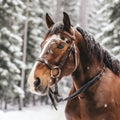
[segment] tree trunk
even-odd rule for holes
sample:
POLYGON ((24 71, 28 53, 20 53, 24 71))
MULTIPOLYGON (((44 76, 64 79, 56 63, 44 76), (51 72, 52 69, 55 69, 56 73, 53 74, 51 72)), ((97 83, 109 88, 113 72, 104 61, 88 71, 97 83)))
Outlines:
POLYGON ((3 99, 1 97, 0 102, 0 109, 2 109, 2 107, 3 99))
POLYGON ((89 15, 91 8, 91 1, 89 0, 81 0, 80 3, 80 7, 79 12, 80 10, 79 15, 79 23, 82 28, 86 30, 87 30, 88 26, 89 15))
POLYGON ((22 105, 21 104, 20 97, 18 97, 18 110, 22 110, 22 105))
POLYGON ((5 102, 4 106, 4 110, 7 110, 7 97, 4 98, 4 104, 5 102))
MULTIPOLYGON (((24 29, 24 37, 23 50, 23 62, 26 66, 26 58, 27 44, 27 39, 28 25, 28 19, 29 13, 28 9, 29 5, 29 0, 26 1, 26 7, 27 5, 26 10, 26 19, 24 29)), ((25 68, 23 68, 22 71, 21 77, 22 77, 21 83, 21 87, 24 91, 24 85, 25 81, 24 83, 25 79, 25 68)), ((23 104, 23 99, 24 98, 20 97, 20 102, 19 109, 22 110, 23 104)))
POLYGON ((61 20, 62 16, 61 12, 62 14, 61 3, 62 5, 62 0, 57 0, 56 3, 57 1, 56 5, 56 9, 55 20, 57 22, 61 20))
POLYGON ((33 96, 33 106, 35 106, 36 105, 35 96, 34 94, 33 96))

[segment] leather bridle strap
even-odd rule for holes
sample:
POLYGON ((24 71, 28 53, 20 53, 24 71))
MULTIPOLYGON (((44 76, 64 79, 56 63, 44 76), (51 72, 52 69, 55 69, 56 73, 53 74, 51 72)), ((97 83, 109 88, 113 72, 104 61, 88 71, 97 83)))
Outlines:
POLYGON ((43 58, 39 58, 35 61, 38 61, 44 64, 51 70, 53 69, 51 68, 53 68, 51 64, 49 64, 47 60, 43 58))
POLYGON ((100 79, 105 71, 105 65, 103 68, 95 77, 85 84, 78 90, 71 95, 61 100, 62 101, 72 100, 73 99, 77 97, 82 93, 83 93, 91 86, 96 82, 99 80, 100 80, 100 79))

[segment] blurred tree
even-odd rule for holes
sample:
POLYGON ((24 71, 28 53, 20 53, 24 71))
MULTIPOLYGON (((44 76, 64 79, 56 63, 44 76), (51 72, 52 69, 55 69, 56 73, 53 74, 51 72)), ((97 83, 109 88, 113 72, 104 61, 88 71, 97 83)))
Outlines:
POLYGON ((104 3, 100 1, 102 0, 93 0, 92 4, 90 5, 94 7, 91 8, 91 11, 89 15, 88 22, 89 23, 88 26, 88 31, 94 35, 96 35, 100 33, 101 33, 101 26, 102 28, 104 24, 101 23, 104 23, 105 20, 104 20, 102 15, 104 14, 99 14, 102 12, 100 12, 102 8, 102 7, 104 4, 104 3))
MULTIPOLYGON (((79 20, 78 21, 79 17, 78 19, 79 14, 79 10, 80 4, 79 0, 64 0, 62 4, 63 8, 62 12, 63 11, 64 11, 68 13, 70 17, 72 25, 74 26, 77 25, 79 20)), ((61 14, 62 14, 62 13, 61 12, 61 14)))
POLYGON ((4 98, 6 102, 8 98, 11 98, 22 95, 21 96, 23 97, 24 95, 23 91, 22 91, 18 85, 18 84, 21 79, 20 75, 21 71, 21 68, 25 66, 22 62, 21 59, 22 54, 21 50, 22 44, 23 41, 21 32, 22 24, 25 19, 23 12, 25 8, 25 7, 24 3, 20 0, 19 1, 11 0, 1 0, 0 3, 0 64, 0 97, 4 98))
MULTIPOLYGON (((26 7, 25 16, 26 18, 24 26, 24 30, 23 41, 24 39, 23 44, 23 53, 22 60, 25 65, 26 63, 26 58, 27 54, 26 56, 27 52, 27 38, 28 28, 28 24, 29 10, 29 0, 26 0, 26 7)), ((27 68, 22 68, 21 73, 21 83, 20 87, 25 91, 25 84, 24 86, 25 82, 25 69, 27 68)), ((19 103, 20 101, 19 106, 19 110, 21 110, 23 106, 23 97, 20 97, 19 103)))
POLYGON ((56 22, 61 21, 62 17, 62 10, 63 12, 62 8, 63 10, 62 5, 63 0, 57 0, 56 3, 56 7, 55 20, 56 22))
POLYGON ((28 28, 28 32, 27 36, 28 34, 27 53, 27 69, 30 70, 32 68, 33 64, 38 56, 40 51, 40 44, 42 40, 44 35, 45 35, 46 31, 45 24, 45 15, 49 8, 49 7, 46 1, 42 1, 36 0, 34 1, 30 1, 29 6, 29 16, 28 21, 29 25, 28 28))
MULTIPOLYGON (((39 56, 40 50, 40 44, 43 39, 44 34, 45 36, 46 30, 45 19, 45 15, 49 10, 49 4, 48 0, 44 1, 40 0, 30 0, 29 3, 29 11, 28 24, 27 39, 28 39, 27 42, 27 50, 26 59, 26 63, 27 69, 26 67, 25 82, 25 90, 26 96, 25 103, 27 103, 27 102, 30 98, 30 96, 35 97, 33 96, 29 93, 29 90, 27 86, 27 80, 29 73, 33 66, 36 61, 36 60, 39 56)), ((35 102, 34 100, 33 102, 35 102)))
POLYGON ((96 6, 92 11, 89 21, 90 21, 89 27, 89 31, 90 31, 95 35, 96 39, 100 41, 102 45, 104 45, 110 52, 110 53, 114 54, 117 58, 120 58, 120 42, 119 37, 120 39, 120 32, 119 34, 120 28, 119 26, 120 22, 119 12, 120 10, 120 1, 105 0, 105 1, 98 0, 94 2, 94 6, 96 6))
POLYGON ((79 13, 79 22, 80 26, 86 30, 88 29, 88 23, 89 15, 91 11, 91 7, 92 9, 91 5, 93 1, 87 0, 80 0, 80 4, 79 13))
POLYGON ((79 0, 73 0, 75 1, 71 0, 58 0, 54 1, 50 0, 49 3, 53 2, 51 3, 53 4, 48 5, 50 6, 50 10, 49 13, 53 15, 55 21, 62 21, 63 17, 63 11, 68 13, 71 19, 71 23, 74 25, 76 25, 78 22, 78 16, 77 16, 79 12, 77 11, 79 11, 79 7, 80 7, 78 3, 80 3, 79 0))
POLYGON ((107 29, 107 34, 105 34, 109 37, 111 37, 111 40, 106 43, 105 43, 108 47, 112 54, 113 53, 119 60, 120 58, 120 1, 116 2, 115 3, 112 7, 111 6, 112 12, 110 15, 110 19, 108 28, 110 27, 111 29, 107 29))

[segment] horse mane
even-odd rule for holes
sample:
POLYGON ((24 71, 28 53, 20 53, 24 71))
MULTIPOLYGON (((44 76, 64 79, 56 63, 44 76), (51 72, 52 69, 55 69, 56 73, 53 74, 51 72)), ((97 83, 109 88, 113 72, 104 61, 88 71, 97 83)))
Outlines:
POLYGON ((85 31, 79 27, 77 27, 77 29, 82 35, 86 43, 89 54, 93 55, 97 60, 101 60, 104 64, 105 63, 106 66, 113 71, 116 75, 120 76, 120 61, 114 57, 104 48, 97 42, 95 40, 93 36, 89 34, 85 31))

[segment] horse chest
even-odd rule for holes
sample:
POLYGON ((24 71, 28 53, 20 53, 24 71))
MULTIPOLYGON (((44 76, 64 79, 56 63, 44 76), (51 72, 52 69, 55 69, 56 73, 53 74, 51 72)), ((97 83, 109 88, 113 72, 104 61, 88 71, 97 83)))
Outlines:
POLYGON ((86 100, 82 95, 82 98, 77 98, 74 100, 68 102, 66 108, 66 116, 67 120, 120 120, 120 115, 118 114, 118 110, 120 113, 120 104, 118 107, 118 104, 116 108, 116 106, 113 106, 113 104, 107 104, 107 103, 100 106, 96 106, 96 104, 94 100, 93 102, 91 101, 86 100))
MULTIPOLYGON (((120 112, 120 105, 117 101, 116 103, 115 97, 113 100, 112 97, 114 96, 109 95, 111 96, 106 96, 106 94, 103 94, 102 98, 100 94, 100 97, 97 98, 97 101, 96 99, 92 99, 80 98, 79 99, 80 108, 81 118, 80 120, 120 120, 120 115, 117 113, 120 112)), ((98 93, 97 94, 98 96, 98 93)))

